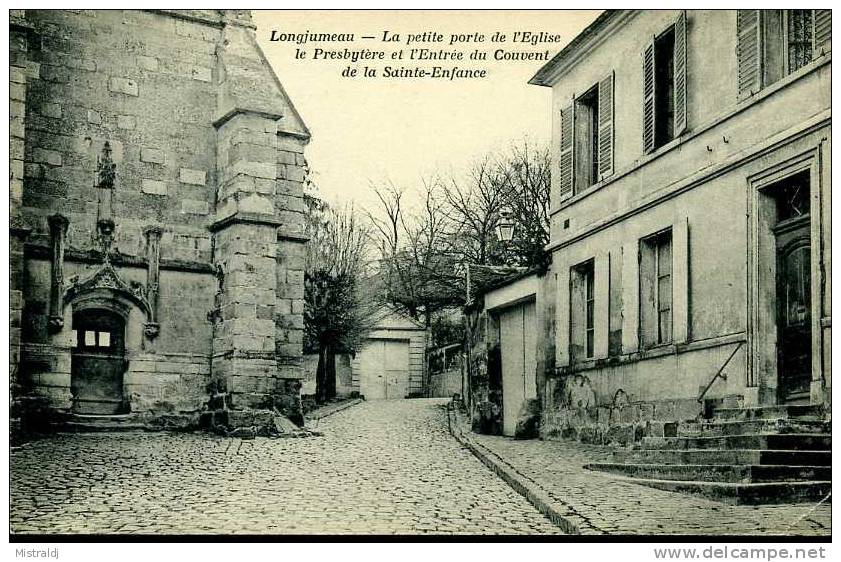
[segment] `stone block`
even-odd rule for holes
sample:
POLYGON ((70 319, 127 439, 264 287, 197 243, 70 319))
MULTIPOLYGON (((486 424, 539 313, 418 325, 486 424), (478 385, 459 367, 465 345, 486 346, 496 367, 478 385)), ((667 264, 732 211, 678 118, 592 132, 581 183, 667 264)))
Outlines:
POLYGON ((108 84, 109 91, 136 97, 139 96, 139 87, 137 81, 128 78, 118 77, 110 77, 108 84))
POLYGON ((92 110, 87 110, 87 119, 88 123, 99 125, 102 121, 100 113, 96 111, 92 110))
POLYGON ((206 82, 212 82, 212 69, 210 68, 199 66, 193 66, 190 71, 191 77, 196 80, 206 82))
POLYGON ((24 68, 16 66, 10 66, 9 75, 11 83, 16 84, 26 84, 26 73, 24 68))
POLYGON ((70 80, 70 71, 64 67, 43 64, 40 69, 40 78, 45 81, 56 83, 68 83, 70 80))
POLYGON ((31 61, 27 61, 25 73, 26 77, 36 79, 40 78, 41 65, 39 63, 31 61))
POLYGON ((32 161, 40 163, 45 163, 54 166, 62 166, 62 154, 56 151, 39 148, 34 148, 32 152, 32 161))
POLYGON ((167 186, 166 182, 158 180, 146 179, 145 178, 141 180, 141 192, 156 195, 167 195, 167 186))
POLYGON ((199 185, 206 185, 206 172, 203 170, 198 170, 185 168, 181 168, 179 174, 179 181, 186 184, 199 185))
POLYGON ((276 179, 277 175, 277 168, 275 164, 260 162, 253 162, 241 160, 233 164, 226 172, 230 172, 231 177, 242 174, 258 178, 272 179, 276 179))
POLYGON ((44 115, 42 116, 58 119, 62 117, 62 109, 60 105, 56 103, 46 103, 39 105, 37 110, 39 114, 44 115))
POLYGON ((142 55, 137 55, 137 66, 143 70, 148 71, 157 71, 159 67, 158 59, 154 57, 142 55))
POLYGON ((190 214, 205 215, 209 214, 209 206, 208 202, 204 201, 192 200, 182 200, 182 208, 181 210, 182 214, 190 214))
POLYGON ((159 164, 165 164, 165 155, 164 151, 155 148, 145 147, 141 147, 140 160, 143 162, 159 164))
POLYGON ((25 101, 26 93, 26 88, 25 84, 14 83, 10 83, 9 89, 10 95, 10 100, 21 101, 25 101))
POLYGON ((117 118, 117 127, 121 129, 131 130, 135 129, 136 125, 136 120, 135 116, 131 115, 119 115, 117 118))
POLYGON ((10 115, 13 117, 17 117, 22 118, 25 116, 26 108, 25 103, 18 101, 10 101, 10 115))

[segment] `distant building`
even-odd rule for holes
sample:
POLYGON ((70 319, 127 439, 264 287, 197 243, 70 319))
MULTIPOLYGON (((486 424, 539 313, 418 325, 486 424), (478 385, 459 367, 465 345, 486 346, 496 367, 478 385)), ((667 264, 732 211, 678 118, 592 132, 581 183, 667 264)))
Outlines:
POLYGON ((400 399, 411 397, 419 397, 424 395, 424 376, 425 370, 424 357, 427 341, 427 330, 422 324, 405 315, 384 307, 379 314, 374 328, 366 337, 361 348, 352 360, 352 388, 367 400, 400 399))
POLYGON ((67 415, 127 416, 143 423, 192 427, 199 423, 259 426, 277 411, 299 420, 303 300, 303 152, 310 135, 257 44, 250 13, 245 10, 66 10, 12 10, 10 44, 12 381, 16 415, 37 423, 67 415))
POLYGON ((831 264, 830 209, 831 71, 829 10, 606 11, 534 76, 530 83, 553 88, 553 166, 551 196, 551 268, 547 276, 555 296, 544 303, 552 322, 540 327, 552 341, 552 363, 546 365, 544 386, 536 391, 543 401, 543 433, 581 433, 619 421, 613 410, 623 406, 622 421, 691 419, 708 401, 733 399, 741 405, 830 404, 831 264), (584 419, 574 413, 584 409, 592 413, 584 419), (723 367, 726 378, 713 378, 723 367))

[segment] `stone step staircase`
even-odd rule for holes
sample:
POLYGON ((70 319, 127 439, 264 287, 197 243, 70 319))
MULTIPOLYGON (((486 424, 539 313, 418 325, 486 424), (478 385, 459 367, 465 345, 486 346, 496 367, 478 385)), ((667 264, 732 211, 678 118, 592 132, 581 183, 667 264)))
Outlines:
POLYGON ((660 489, 696 495, 734 504, 788 503, 826 500, 831 489, 831 430, 822 407, 808 405, 778 406, 758 407, 715 407, 711 418, 678 424, 675 435, 667 437, 647 437, 633 448, 615 451, 613 462, 588 464, 585 468, 616 474, 636 483, 660 489))
POLYGON ((136 416, 129 414, 79 414, 71 413, 57 422, 56 427, 57 431, 75 433, 108 432, 138 431, 148 429, 148 426, 138 421, 136 416))

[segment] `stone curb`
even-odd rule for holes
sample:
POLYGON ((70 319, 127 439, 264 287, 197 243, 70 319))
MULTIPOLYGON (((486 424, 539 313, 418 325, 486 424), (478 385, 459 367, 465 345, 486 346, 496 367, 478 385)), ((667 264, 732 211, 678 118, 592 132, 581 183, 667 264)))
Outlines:
POLYGON ((566 533, 572 535, 598 535, 605 534, 580 515, 571 507, 555 500, 538 485, 511 466, 495 453, 480 444, 473 441, 467 433, 463 430, 458 418, 458 414, 451 403, 447 404, 448 426, 452 436, 513 489, 527 500, 541 513, 566 533))
POLYGON ((360 398, 352 399, 336 404, 320 408, 312 411, 304 416, 305 421, 314 421, 322 419, 347 409, 355 405, 362 403, 364 400, 360 398))

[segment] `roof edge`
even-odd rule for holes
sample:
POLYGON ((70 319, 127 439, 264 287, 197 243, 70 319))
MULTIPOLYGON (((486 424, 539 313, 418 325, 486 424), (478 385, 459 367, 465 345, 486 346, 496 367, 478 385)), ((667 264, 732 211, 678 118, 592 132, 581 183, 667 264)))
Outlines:
POLYGON ((593 22, 577 35, 560 51, 548 62, 541 67, 527 83, 534 85, 551 87, 566 71, 577 63, 579 59, 604 38, 606 30, 612 30, 621 25, 636 14, 638 10, 604 10, 593 22))

